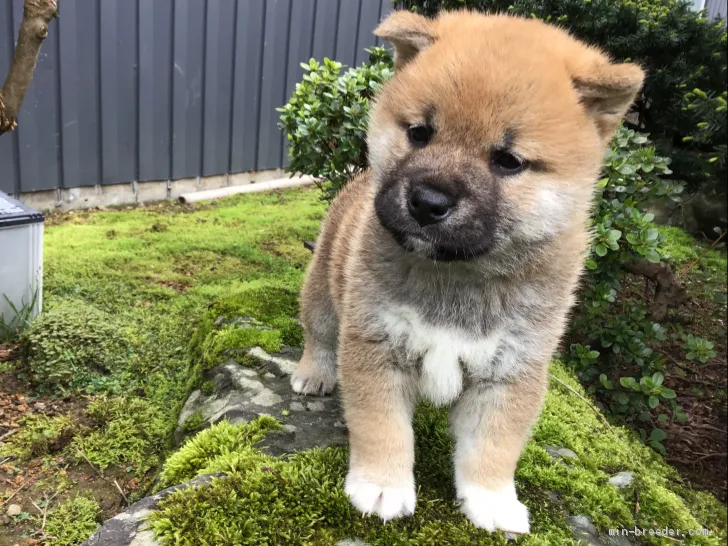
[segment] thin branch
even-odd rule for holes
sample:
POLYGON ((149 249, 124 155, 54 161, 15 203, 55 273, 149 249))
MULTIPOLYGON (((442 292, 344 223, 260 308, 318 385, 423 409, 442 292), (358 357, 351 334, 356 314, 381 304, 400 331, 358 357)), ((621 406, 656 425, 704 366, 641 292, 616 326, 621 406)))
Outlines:
POLYGON ((104 480, 104 476, 103 472, 96 468, 96 467, 87 457, 83 451, 79 448, 77 451, 96 473, 100 477, 104 480))
POLYGON ((0 92, 0 134, 13 130, 17 125, 17 117, 33 77, 42 42, 48 36, 48 24, 57 14, 57 0, 25 0, 22 20, 20 26, 17 43, 9 71, 0 92))
POLYGON ((47 518, 48 509, 52 500, 60 493, 56 492, 53 496, 48 499, 46 495, 44 495, 44 507, 42 510, 35 502, 31 500, 31 502, 36 509, 41 513, 42 517, 42 523, 40 531, 43 535, 45 527, 47 518))
POLYGON ((709 248, 705 249, 703 253, 694 261, 680 272, 678 275, 678 279, 682 277, 690 271, 694 266, 698 264, 705 255, 714 248, 717 244, 728 232, 723 232, 712 244, 709 248))
POLYGON ((26 482, 15 490, 10 496, 1 503, 0 502, 0 507, 1 507, 8 503, 11 499, 15 497, 15 495, 19 492, 31 482, 29 481, 27 482, 26 482))
POLYGON ((126 504, 126 506, 129 506, 129 501, 127 497, 118 483, 116 479, 115 480, 114 478, 113 483, 122 496, 126 504))
POLYGON ((600 419, 606 426, 608 428, 614 433, 613 429, 609 423, 600 411, 596 408, 583 396, 577 391, 561 380, 552 374, 550 374, 550 378, 554 380, 571 392, 584 402, 600 419))

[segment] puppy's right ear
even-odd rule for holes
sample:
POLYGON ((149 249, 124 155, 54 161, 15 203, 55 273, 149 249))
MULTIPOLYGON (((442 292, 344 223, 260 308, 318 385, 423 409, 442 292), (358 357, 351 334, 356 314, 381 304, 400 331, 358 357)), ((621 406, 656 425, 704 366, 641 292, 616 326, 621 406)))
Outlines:
POLYGON ((375 35, 393 44, 395 52, 394 58, 395 70, 399 70, 435 41, 436 37, 436 32, 434 21, 423 16, 403 10, 392 12, 374 31, 375 35))

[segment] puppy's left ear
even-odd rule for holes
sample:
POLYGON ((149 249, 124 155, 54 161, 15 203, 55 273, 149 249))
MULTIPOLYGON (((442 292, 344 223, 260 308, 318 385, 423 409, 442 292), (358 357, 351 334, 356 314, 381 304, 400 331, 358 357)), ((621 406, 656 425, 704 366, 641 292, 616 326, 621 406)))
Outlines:
POLYGON ((607 59, 603 57, 597 61, 573 71, 572 77, 575 88, 581 96, 582 102, 594 120, 600 135, 604 141, 610 140, 619 124, 629 109, 642 86, 645 76, 643 70, 635 64, 627 63, 612 63, 607 59))
POLYGON ((393 44, 395 51, 394 59, 395 63, 395 70, 399 70, 432 44, 436 38, 436 32, 434 21, 423 16, 403 10, 392 12, 374 31, 375 35, 393 44))

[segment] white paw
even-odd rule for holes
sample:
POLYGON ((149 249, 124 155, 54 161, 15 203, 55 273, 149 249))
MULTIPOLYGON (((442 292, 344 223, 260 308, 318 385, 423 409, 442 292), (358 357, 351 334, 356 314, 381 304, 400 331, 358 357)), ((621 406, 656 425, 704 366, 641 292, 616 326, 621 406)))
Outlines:
POLYGON ((498 529, 509 532, 522 534, 530 531, 528 509, 517 499, 515 489, 512 485, 499 491, 493 491, 474 484, 467 484, 458 488, 458 496, 461 500, 461 510, 475 526, 493 532, 498 529))
POLYGON ((410 483, 399 486, 382 486, 359 476, 354 475, 350 472, 347 476, 345 482, 345 490, 354 506, 365 515, 375 514, 380 516, 382 520, 387 521, 399 517, 414 514, 416 498, 414 479, 409 479, 410 483))
POLYGON ((292 389, 296 394, 311 395, 325 395, 330 393, 334 390, 336 383, 336 378, 335 374, 326 374, 311 372, 311 369, 305 371, 297 369, 291 376, 291 383, 292 389))

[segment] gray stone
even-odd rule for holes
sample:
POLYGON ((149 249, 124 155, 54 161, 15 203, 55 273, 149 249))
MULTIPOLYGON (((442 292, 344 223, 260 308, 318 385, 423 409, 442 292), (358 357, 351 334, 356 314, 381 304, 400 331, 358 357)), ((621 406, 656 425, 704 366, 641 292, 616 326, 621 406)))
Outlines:
POLYGON ((574 467, 566 461, 572 460, 578 460, 577 454, 573 451, 567 448, 555 446, 544 446, 544 450, 559 464, 563 465, 570 469, 574 467))
POLYGON ((579 459, 576 453, 568 448, 552 446, 544 446, 545 451, 555 459, 563 458, 572 459, 579 459))
POLYGON ((22 508, 20 505, 16 504, 10 504, 7 509, 6 514, 11 517, 19 516, 22 512, 22 508))
POLYGON ((592 546, 603 546, 599 540, 598 532, 596 528, 589 517, 581 515, 576 515, 568 518, 567 523, 572 530, 576 539, 580 541, 581 544, 592 546))
POLYGON ((346 428, 342 426, 342 412, 338 395, 320 397, 297 395, 290 388, 290 374, 296 367, 300 352, 294 349, 287 348, 276 354, 270 355, 257 346, 246 353, 262 362, 257 368, 246 367, 231 359, 206 373, 204 380, 214 382, 214 394, 206 395, 199 389, 192 392, 184 405, 179 417, 175 440, 178 445, 190 433, 184 430, 183 424, 191 415, 201 414, 203 429, 222 420, 227 420, 235 424, 247 422, 261 415, 271 415, 283 423, 284 429, 271 434, 260 444, 264 450, 273 455, 281 455, 315 447, 325 447, 333 445, 343 445, 347 443, 346 428))
POLYGON ((611 477, 608 481, 610 484, 617 488, 622 488, 629 487, 632 483, 634 479, 634 475, 632 472, 624 471, 617 474, 611 477))
POLYGON ((357 539, 345 539, 345 540, 338 541, 337 546, 370 546, 369 544, 357 539))
POLYGON ((211 474, 196 478, 184 484, 168 488, 154 495, 145 498, 130 506, 124 511, 103 523, 101 527, 85 542, 80 546, 158 546, 159 544, 154 538, 152 533, 147 527, 146 518, 154 509, 160 501, 176 491, 190 487, 197 487, 206 485, 216 477, 222 479, 226 477, 222 474, 211 474))

